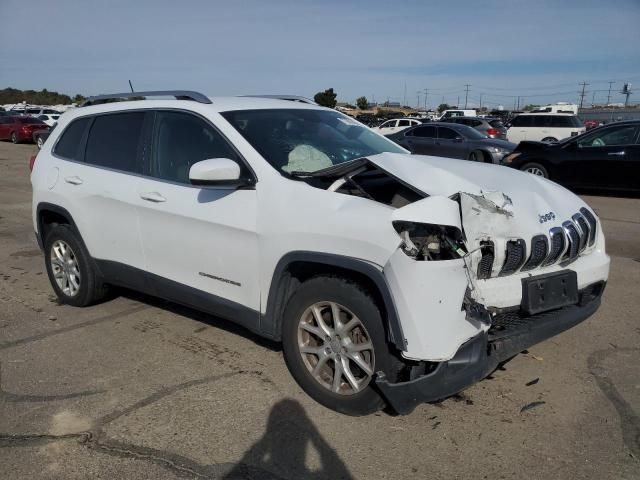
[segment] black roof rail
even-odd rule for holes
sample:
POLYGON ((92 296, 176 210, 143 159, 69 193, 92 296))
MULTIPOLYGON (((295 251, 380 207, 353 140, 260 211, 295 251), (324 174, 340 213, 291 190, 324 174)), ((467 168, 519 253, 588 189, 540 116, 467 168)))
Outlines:
POLYGON ((317 103, 310 99, 302 96, 290 95, 244 95, 244 97, 262 98, 277 99, 290 101, 304 103, 308 104, 317 105, 317 103))
POLYGON ((81 107, 106 103, 108 103, 113 100, 121 100, 128 99, 139 100, 139 97, 145 97, 145 99, 149 97, 172 96, 179 100, 189 100, 211 105, 211 100, 206 96, 199 92, 183 90, 168 90, 166 91, 151 91, 131 92, 108 94, 94 96, 87 98, 81 107))

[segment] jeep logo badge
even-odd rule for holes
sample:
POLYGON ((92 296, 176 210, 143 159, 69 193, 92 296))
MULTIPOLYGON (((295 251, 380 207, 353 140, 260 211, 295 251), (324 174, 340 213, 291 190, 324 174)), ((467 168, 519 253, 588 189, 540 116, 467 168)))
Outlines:
POLYGON ((556 217, 554 213, 553 212, 549 212, 545 214, 539 214, 539 221, 541 224, 551 220, 554 220, 556 217))

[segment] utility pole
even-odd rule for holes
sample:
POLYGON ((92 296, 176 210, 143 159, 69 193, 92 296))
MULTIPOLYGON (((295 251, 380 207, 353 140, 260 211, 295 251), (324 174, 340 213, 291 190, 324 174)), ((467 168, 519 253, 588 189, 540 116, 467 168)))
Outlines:
POLYGON ((420 99, 421 91, 417 91, 417 109, 421 108, 420 107, 420 99))
POLYGON ((466 109, 467 107, 468 95, 470 84, 465 84, 465 104, 464 108, 466 109))
POLYGON ((407 106, 407 91, 406 80, 404 83, 404 95, 403 106, 407 106))
POLYGON ((516 110, 519 111, 520 109, 520 96, 518 96, 517 99, 517 106, 516 110))
POLYGON ((456 109, 457 108, 459 108, 460 102, 460 97, 458 94, 457 99, 456 109))
POLYGON ((585 93, 585 89, 589 84, 585 82, 583 82, 579 85, 582 85, 582 91, 580 92, 578 92, 580 96, 580 101, 579 110, 582 110, 584 98, 586 94, 585 93))
POLYGON ((610 103, 611 94, 612 86, 615 82, 613 81, 609 81, 609 87, 607 99, 607 105, 611 104, 610 103))
POLYGON ((592 104, 591 102, 592 109, 595 105, 595 93, 596 93, 594 89, 592 96, 592 104))
POLYGON ((482 110, 482 99, 483 95, 481 92, 480 97, 480 102, 479 109, 482 110))
POLYGON ((424 90, 424 110, 427 111, 427 106, 428 90, 426 87, 424 90))

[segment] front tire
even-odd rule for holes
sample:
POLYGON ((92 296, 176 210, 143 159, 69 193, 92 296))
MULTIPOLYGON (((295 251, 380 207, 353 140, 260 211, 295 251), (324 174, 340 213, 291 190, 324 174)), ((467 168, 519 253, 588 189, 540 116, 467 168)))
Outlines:
POLYGON ((319 276, 304 282, 293 295, 287 305, 284 316, 282 338, 285 361, 293 377, 308 395, 326 407, 345 414, 357 416, 376 412, 385 406, 385 402, 374 388, 374 375, 376 371, 390 372, 394 361, 386 343, 381 314, 374 300, 364 289, 354 282, 338 277, 319 276))
POLYGON ((38 149, 42 149, 44 142, 41 136, 38 136, 36 142, 37 147, 38 149))
POLYGON ((484 161, 484 155, 479 151, 472 151, 469 155, 468 160, 471 161, 476 161, 480 162, 484 161))
POLYGON ((86 248, 73 228, 68 225, 63 224, 53 226, 45 238, 44 249, 47 273, 51 284, 57 296, 61 303, 82 307, 90 305, 102 299, 106 293, 106 287, 103 283, 86 248))
POLYGON ((543 177, 549 179, 549 174, 546 168, 542 165, 538 163, 534 162, 528 162, 520 167, 520 170, 534 175, 543 177))
POLYGON ((542 141, 543 142, 551 143, 559 141, 556 138, 552 137, 545 137, 547 138, 543 138, 542 141))
POLYGON ((19 141, 15 132, 12 132, 10 138, 10 139, 13 144, 17 144, 19 141))

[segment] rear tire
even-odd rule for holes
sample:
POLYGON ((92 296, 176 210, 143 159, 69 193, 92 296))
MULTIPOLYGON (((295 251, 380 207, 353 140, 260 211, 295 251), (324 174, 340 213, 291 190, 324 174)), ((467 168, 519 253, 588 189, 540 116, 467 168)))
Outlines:
POLYGON ((318 276, 304 282, 289 300, 284 313, 282 340, 285 360, 290 373, 307 394, 326 407, 342 413, 355 416, 366 415, 382 409, 386 404, 374 387, 375 372, 380 371, 390 374, 394 360, 387 346, 381 314, 374 300, 360 285, 340 277, 318 276), (335 323, 336 312, 339 322, 335 323))
POLYGON ((542 142, 552 143, 553 142, 557 142, 558 140, 556 138, 552 137, 546 137, 542 139, 542 142))
POLYGON ((548 179, 549 175, 547 169, 542 165, 538 163, 534 162, 528 162, 520 167, 520 170, 534 175, 543 177, 548 179))
POLYGON ((50 282, 60 302, 71 305, 81 307, 90 305, 104 298, 107 292, 107 288, 102 281, 93 261, 76 231, 69 225, 62 224, 53 226, 46 236, 44 243, 45 264, 50 282))

